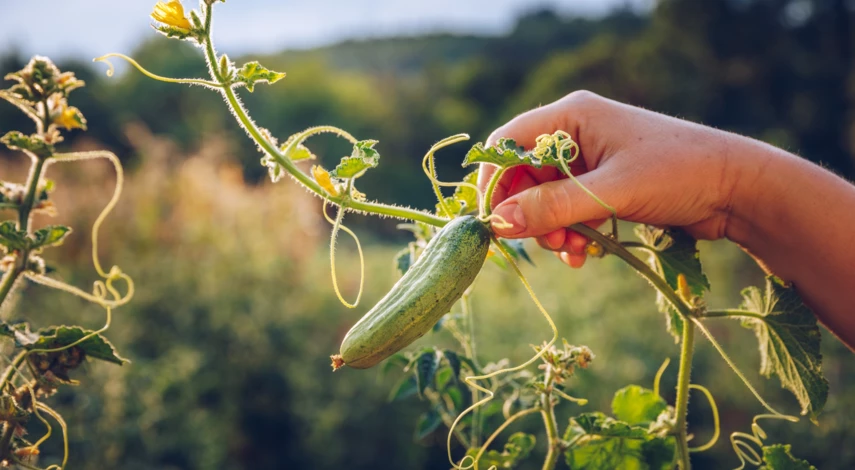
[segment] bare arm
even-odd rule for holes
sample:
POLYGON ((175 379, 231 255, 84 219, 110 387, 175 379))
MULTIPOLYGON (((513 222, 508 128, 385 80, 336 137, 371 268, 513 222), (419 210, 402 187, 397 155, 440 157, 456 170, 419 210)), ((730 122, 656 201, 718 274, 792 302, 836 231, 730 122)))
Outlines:
MULTIPOLYGON (((523 114, 494 132, 489 143, 500 137, 514 138, 522 146, 531 147, 537 135, 563 130, 575 136, 582 150, 582 165, 573 169, 581 181, 616 209, 621 219, 650 224, 683 227, 698 239, 727 238, 739 244, 770 272, 794 284, 824 324, 851 348, 855 346, 855 186, 816 165, 758 141, 608 100, 587 92, 576 92, 554 103, 523 114)), ((494 226, 498 235, 510 238, 536 237, 542 247, 554 251, 568 265, 579 268, 585 261, 585 238, 565 227, 580 222, 596 224, 610 215, 556 170, 518 167, 505 173, 493 197, 495 212, 511 223, 511 227, 494 226)), ((489 166, 482 171, 481 185, 485 183, 493 169, 489 166)))

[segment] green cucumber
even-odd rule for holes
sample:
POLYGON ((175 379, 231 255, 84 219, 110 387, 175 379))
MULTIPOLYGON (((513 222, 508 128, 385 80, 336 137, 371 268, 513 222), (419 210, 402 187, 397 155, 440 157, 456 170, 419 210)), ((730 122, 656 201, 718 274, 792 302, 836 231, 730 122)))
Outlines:
POLYGON ((491 233, 488 226, 473 216, 463 216, 452 220, 430 241, 421 256, 383 298, 352 327, 342 342, 339 355, 332 356, 334 370, 345 365, 362 369, 371 367, 410 344, 430 330, 442 316, 448 312, 474 280, 484 263, 489 249, 491 233))

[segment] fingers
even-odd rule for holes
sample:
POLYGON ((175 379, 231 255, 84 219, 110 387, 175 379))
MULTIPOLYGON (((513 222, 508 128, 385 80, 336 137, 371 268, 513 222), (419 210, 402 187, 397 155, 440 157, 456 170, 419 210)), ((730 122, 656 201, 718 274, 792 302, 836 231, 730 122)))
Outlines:
MULTIPOLYGON (((575 223, 584 222, 608 218, 612 214, 598 203, 572 180, 564 179, 534 186, 508 198, 496 207, 494 214, 498 216, 493 225, 496 234, 501 237, 512 238, 521 238, 542 236, 575 223)), ((607 172, 603 173, 597 171, 578 176, 578 181, 603 200, 615 207, 621 207, 621 192, 607 172)))

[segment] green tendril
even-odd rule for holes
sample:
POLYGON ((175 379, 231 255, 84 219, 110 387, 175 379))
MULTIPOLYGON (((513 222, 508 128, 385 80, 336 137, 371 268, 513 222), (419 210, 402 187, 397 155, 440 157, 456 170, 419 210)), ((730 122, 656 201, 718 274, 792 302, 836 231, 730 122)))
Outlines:
POLYGON ((147 77, 161 82, 182 84, 197 85, 217 90, 224 88, 224 84, 197 78, 189 79, 179 79, 161 76, 153 73, 142 67, 139 63, 129 56, 119 53, 110 53, 93 59, 93 62, 103 62, 108 65, 108 69, 106 73, 108 77, 113 77, 115 70, 115 66, 108 60, 111 58, 118 58, 127 62, 147 77))
POLYGON ((439 181, 437 177, 434 154, 439 150, 450 145, 471 139, 468 134, 457 134, 441 140, 432 146, 425 155, 422 162, 422 167, 431 184, 438 201, 439 206, 448 218, 453 218, 455 214, 449 208, 441 192, 440 187, 466 187, 474 190, 478 196, 478 200, 482 200, 482 192, 477 186, 466 182, 458 182, 452 183, 439 181))
POLYGON ((340 207, 337 215, 334 220, 328 215, 326 210, 328 205, 325 201, 322 210, 323 214, 326 220, 333 225, 331 236, 330 248, 331 274, 334 290, 338 298, 342 304, 349 308, 355 308, 359 304, 363 292, 365 275, 365 265, 363 253, 359 239, 352 231, 341 223, 346 212, 345 207, 340 207), (340 291, 337 280, 335 256, 335 249, 338 232, 339 230, 344 231, 352 237, 356 244, 360 260, 360 277, 359 290, 356 298, 353 304, 346 301, 340 291))
POLYGON ((663 363, 658 370, 655 376, 653 386, 654 393, 656 396, 660 396, 660 385, 661 379, 665 371, 670 363, 670 358, 666 358, 663 363))
POLYGON ((763 441, 767 436, 764 430, 759 426, 758 421, 762 419, 778 419, 793 422, 797 422, 799 418, 777 414, 762 414, 754 417, 752 421, 752 434, 737 432, 731 434, 730 439, 733 449, 742 464, 734 470, 741 470, 745 468, 746 464, 759 465, 763 464, 761 455, 748 443, 752 443, 760 447, 763 447, 763 441))
POLYGON ((714 434, 706 444, 688 450, 691 452, 701 452, 707 450, 715 445, 720 436, 720 420, 718 408, 712 394, 706 387, 696 384, 690 384, 689 388, 701 391, 707 398, 711 407, 714 421, 714 434))

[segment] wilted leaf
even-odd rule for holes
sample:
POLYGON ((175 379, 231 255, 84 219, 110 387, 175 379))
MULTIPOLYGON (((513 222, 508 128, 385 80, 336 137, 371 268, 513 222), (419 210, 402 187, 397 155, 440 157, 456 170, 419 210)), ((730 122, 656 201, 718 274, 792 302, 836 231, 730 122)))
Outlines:
POLYGON ((253 92, 256 83, 267 83, 272 84, 284 78, 286 74, 272 71, 259 64, 257 61, 245 63, 238 71, 236 77, 236 81, 245 85, 248 91, 253 92))
POLYGON ((805 460, 795 458, 790 451, 792 446, 788 445, 775 444, 770 446, 763 446, 763 462, 766 464, 758 470, 817 470, 805 460))
POLYGON ((565 453, 566 463, 571 469, 592 470, 619 468, 660 470, 671 469, 675 448, 674 437, 665 438, 649 435, 646 428, 632 425, 609 417, 601 413, 586 413, 571 419, 564 438, 570 444, 565 453))
MULTIPOLYGON (((658 274, 662 275, 672 289, 678 290, 677 278, 681 273, 685 276, 691 294, 700 298, 710 286, 701 266, 699 253, 696 246, 696 240, 683 230, 677 229, 666 230, 644 225, 637 225, 635 231, 636 235, 647 245, 655 250, 650 255, 649 264, 658 274)), ((675 341, 679 341, 682 331, 682 318, 662 294, 657 293, 657 304, 660 311, 666 314, 668 331, 674 336, 675 341)))
POLYGON ((828 396, 828 383, 822 374, 822 356, 820 350, 821 335, 816 318, 792 286, 787 286, 779 279, 770 275, 767 279, 765 294, 754 286, 743 290, 744 301, 742 309, 760 314, 764 318, 742 317, 743 326, 753 328, 758 339, 761 357, 760 373, 769 378, 773 374, 778 376, 783 387, 791 391, 796 397, 802 407, 802 414, 809 414, 814 422, 825 404, 828 396))
POLYGON ((646 426, 655 421, 662 411, 666 410, 667 404, 664 399, 651 390, 635 385, 630 385, 616 392, 613 399, 612 406, 612 410, 615 417, 631 425, 637 425, 646 426))

